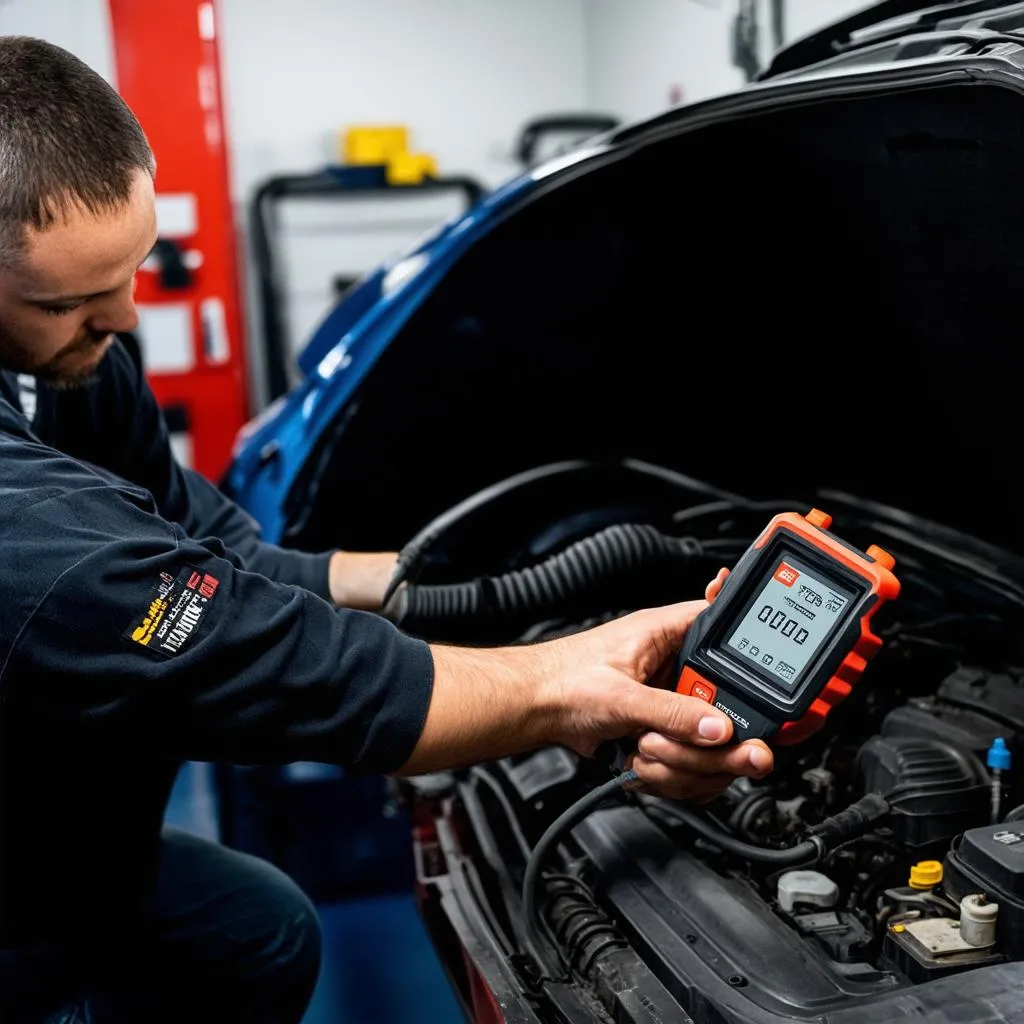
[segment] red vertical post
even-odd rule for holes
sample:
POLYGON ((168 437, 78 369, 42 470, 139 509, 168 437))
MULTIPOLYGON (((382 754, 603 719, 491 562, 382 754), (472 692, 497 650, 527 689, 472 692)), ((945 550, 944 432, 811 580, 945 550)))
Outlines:
POLYGON ((149 381, 174 430, 187 435, 186 457, 199 472, 216 481, 227 467, 235 437, 250 415, 235 229, 230 194, 229 167, 214 3, 195 0, 109 0, 118 91, 139 118, 157 159, 156 185, 160 234, 180 254, 189 279, 170 279, 152 257, 140 272, 137 294, 141 319, 139 331, 149 381))

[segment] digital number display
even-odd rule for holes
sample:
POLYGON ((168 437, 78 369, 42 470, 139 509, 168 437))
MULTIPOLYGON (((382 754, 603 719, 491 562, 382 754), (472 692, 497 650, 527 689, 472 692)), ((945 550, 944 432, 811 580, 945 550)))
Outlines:
POLYGON ((791 690, 841 622, 843 613, 854 596, 850 591, 827 582, 797 559, 787 555, 779 560, 767 581, 756 595, 737 627, 727 639, 725 643, 783 688, 791 690))

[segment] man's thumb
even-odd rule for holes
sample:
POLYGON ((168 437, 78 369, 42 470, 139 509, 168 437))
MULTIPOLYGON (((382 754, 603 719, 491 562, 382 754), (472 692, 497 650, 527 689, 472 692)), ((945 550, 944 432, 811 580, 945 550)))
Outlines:
POLYGON ((624 710, 632 727, 655 732, 680 741, 705 746, 713 745, 729 740, 734 727, 730 718, 701 699, 651 687, 636 686, 627 700, 624 710))

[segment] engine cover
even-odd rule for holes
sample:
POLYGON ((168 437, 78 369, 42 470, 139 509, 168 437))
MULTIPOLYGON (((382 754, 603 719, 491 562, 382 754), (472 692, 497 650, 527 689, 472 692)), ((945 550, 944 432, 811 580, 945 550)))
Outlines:
POLYGON ((970 750, 937 739, 906 736, 874 736, 859 750, 857 766, 865 791, 883 793, 892 805, 893 830, 898 841, 918 851, 934 845, 943 847, 958 833, 987 822, 989 785, 987 770, 970 750))

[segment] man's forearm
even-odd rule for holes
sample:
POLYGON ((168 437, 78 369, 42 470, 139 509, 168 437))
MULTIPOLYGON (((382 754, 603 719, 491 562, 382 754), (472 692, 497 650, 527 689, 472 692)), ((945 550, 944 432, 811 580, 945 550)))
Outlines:
POLYGON ((682 695, 663 685, 663 668, 670 667, 695 617, 706 607, 725 578, 721 571, 707 590, 705 601, 692 601, 631 613, 589 630, 536 644, 493 649, 472 649, 432 645, 433 679, 425 721, 412 754, 395 775, 412 775, 475 764, 557 743, 589 758, 604 741, 630 737, 636 746, 628 763, 642 785, 673 799, 712 797, 738 775, 761 778, 772 768, 772 751, 760 740, 729 744, 733 723, 727 715, 696 697, 682 695))
POLYGON ((434 684, 425 724, 412 756, 397 774, 413 775, 506 756, 554 742, 561 711, 557 695, 557 646, 545 645, 489 649, 456 648, 433 644, 434 684))
POLYGON ((329 560, 329 588, 332 601, 339 607, 352 608, 377 612, 381 610, 381 603, 397 564, 397 552, 365 552, 335 551, 329 560))

